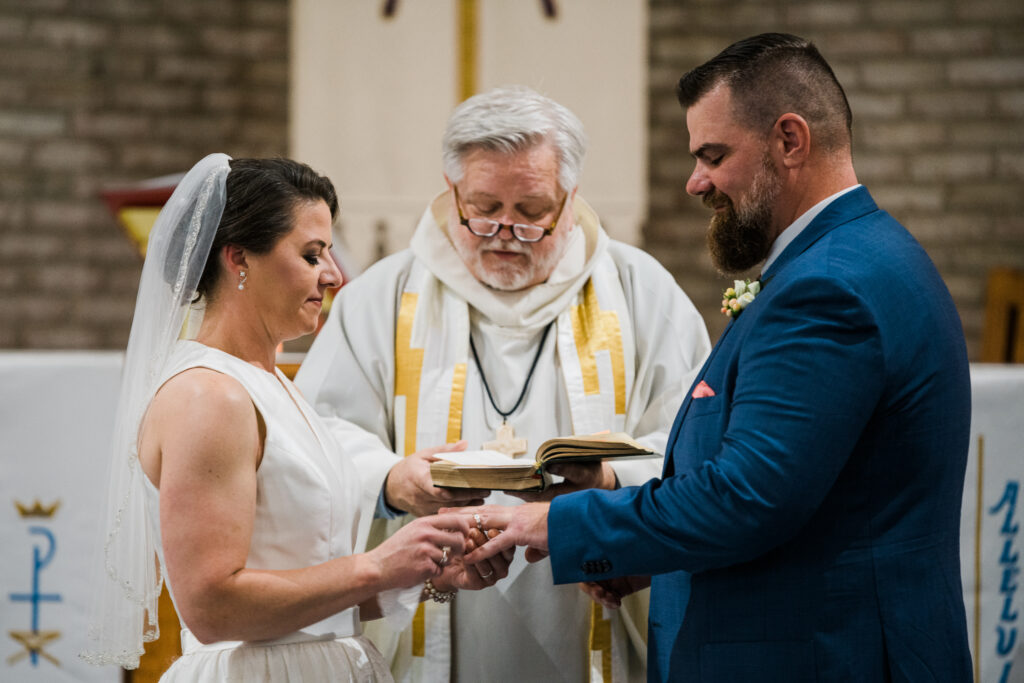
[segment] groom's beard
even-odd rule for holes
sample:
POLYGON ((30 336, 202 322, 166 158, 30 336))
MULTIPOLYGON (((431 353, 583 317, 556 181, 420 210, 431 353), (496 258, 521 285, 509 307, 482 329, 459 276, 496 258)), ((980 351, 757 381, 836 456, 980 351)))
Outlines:
POLYGON ((745 272, 766 259, 772 244, 771 230, 773 206, 781 188, 781 181, 766 156, 752 183, 748 197, 737 209, 732 199, 717 190, 704 196, 703 203, 710 208, 725 207, 713 215, 707 233, 707 241, 713 264, 723 274, 727 275, 745 272))

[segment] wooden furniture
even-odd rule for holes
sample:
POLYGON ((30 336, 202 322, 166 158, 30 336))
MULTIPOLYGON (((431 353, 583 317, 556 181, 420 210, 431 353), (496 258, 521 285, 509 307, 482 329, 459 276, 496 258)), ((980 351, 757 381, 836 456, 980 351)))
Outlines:
POLYGON ((158 620, 160 636, 157 640, 145 644, 145 654, 140 658, 139 669, 125 671, 124 683, 156 683, 173 662, 181 653, 179 620, 165 584, 160 595, 158 620))
POLYGON ((1024 272, 1010 268, 995 268, 990 273, 988 283, 987 300, 982 340, 981 361, 992 363, 1024 363, 1024 272))

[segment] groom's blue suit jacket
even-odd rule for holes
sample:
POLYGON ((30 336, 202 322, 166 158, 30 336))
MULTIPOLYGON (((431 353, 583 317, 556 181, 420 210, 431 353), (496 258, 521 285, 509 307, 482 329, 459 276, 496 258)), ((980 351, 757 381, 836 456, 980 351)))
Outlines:
POLYGON ((876 205, 865 188, 857 188, 828 205, 763 274, 764 290, 723 333, 680 408, 668 443, 663 477, 641 486, 611 491, 587 491, 554 499, 547 523, 556 582, 591 581, 627 575, 653 575, 649 628, 649 681, 970 681, 971 675, 960 574, 959 525, 970 421, 970 383, 961 323, 948 292, 925 252, 906 230, 876 205))

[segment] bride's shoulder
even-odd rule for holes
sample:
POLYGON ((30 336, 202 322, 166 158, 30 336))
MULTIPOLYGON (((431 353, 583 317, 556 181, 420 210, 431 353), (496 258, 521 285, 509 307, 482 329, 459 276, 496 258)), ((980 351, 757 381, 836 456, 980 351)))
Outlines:
POLYGON ((162 485, 168 466, 173 465, 176 471, 187 471, 190 466, 206 471, 212 468, 242 466, 251 459, 239 456, 250 456, 253 463, 258 463, 262 441, 261 420, 249 395, 237 379, 211 369, 196 367, 178 373, 164 383, 154 397, 143 419, 138 436, 139 458, 144 471, 157 488, 163 489, 162 485))
POLYGON ((251 397, 239 380, 227 374, 204 367, 194 367, 183 371, 168 379, 157 392, 150 406, 150 413, 189 420, 189 427, 195 427, 197 422, 208 422, 235 421, 253 416, 254 408, 251 397))

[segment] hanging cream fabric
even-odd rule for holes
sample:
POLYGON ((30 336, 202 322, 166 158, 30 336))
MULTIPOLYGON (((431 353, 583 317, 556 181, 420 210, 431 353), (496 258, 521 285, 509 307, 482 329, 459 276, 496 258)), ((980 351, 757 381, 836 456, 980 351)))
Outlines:
MULTIPOLYGON (((378 496, 388 472, 402 456, 463 437, 472 449, 494 439, 501 418, 484 393, 481 370, 502 410, 511 410, 523 389, 535 355, 538 360, 521 406, 508 417, 517 437, 527 439, 527 459, 545 439, 567 434, 621 429, 661 453, 681 397, 709 348, 702 320, 667 272, 645 253, 608 239, 591 208, 577 196, 572 208, 576 219, 564 256, 546 282, 522 292, 500 292, 481 285, 468 271, 449 241, 445 226, 454 224, 448 194, 441 194, 424 212, 409 250, 384 259, 344 288, 295 381, 316 407, 342 430, 349 419, 379 437, 385 448, 352 447, 366 495, 378 496), (470 333, 481 358, 479 371, 467 351, 470 333), (537 356, 543 329, 554 320, 551 333, 537 356)), ((643 608, 633 623, 629 609, 592 614, 589 599, 574 585, 554 586, 548 561, 528 565, 519 552, 507 578, 486 591, 461 591, 450 607, 426 606, 412 629, 398 635, 367 623, 366 632, 391 661, 397 680, 448 680, 452 670, 457 680, 586 680, 611 660, 613 680, 624 680, 626 654, 634 660, 630 672, 643 676, 646 618, 643 608)), ((612 465, 622 486, 639 484, 661 473, 658 459, 612 465)), ((495 491, 488 503, 517 504, 519 500, 495 491)), ((375 523, 376 538, 399 522, 375 523)), ((338 439, 353 444, 355 434, 338 439)))

